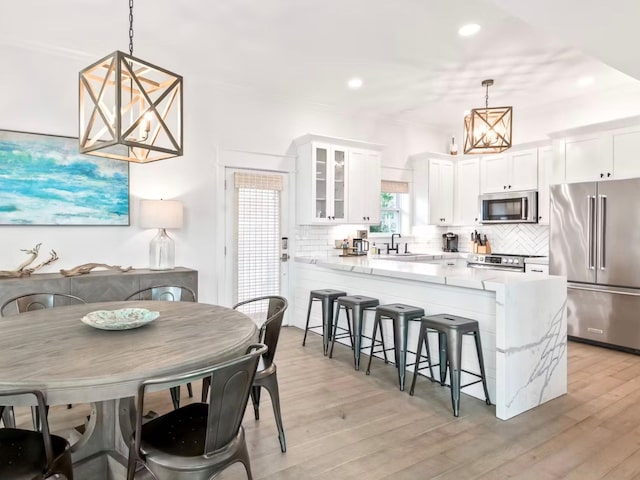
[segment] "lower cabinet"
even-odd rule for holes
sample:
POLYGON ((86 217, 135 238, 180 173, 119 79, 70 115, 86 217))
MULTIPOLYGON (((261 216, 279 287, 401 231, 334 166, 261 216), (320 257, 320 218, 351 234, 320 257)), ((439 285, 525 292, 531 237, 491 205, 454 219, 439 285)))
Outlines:
POLYGON ((95 271, 88 274, 72 277, 65 277, 57 273, 43 274, 34 274, 28 277, 0 279, 0 305, 13 297, 33 293, 68 293, 79 297, 90 303, 109 301, 121 301, 137 290, 153 286, 168 285, 183 286, 191 288, 197 293, 198 285, 198 271, 187 268, 179 267, 173 270, 161 271, 142 269, 135 269, 125 273, 109 271, 95 271))
POLYGON ((549 274, 549 266, 547 265, 537 264, 533 264, 525 263, 525 273, 549 274))

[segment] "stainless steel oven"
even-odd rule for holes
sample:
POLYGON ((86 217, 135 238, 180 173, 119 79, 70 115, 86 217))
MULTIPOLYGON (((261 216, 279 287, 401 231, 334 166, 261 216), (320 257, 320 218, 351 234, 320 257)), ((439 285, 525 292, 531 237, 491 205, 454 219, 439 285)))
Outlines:
POLYGON ((537 191, 521 191, 519 192, 504 192, 489 194, 484 194, 479 196, 479 202, 481 223, 487 224, 492 223, 537 223, 538 219, 537 214, 537 191))
POLYGON ((534 255, 521 255, 496 253, 488 254, 474 254, 472 253, 467 255, 467 267, 472 268, 487 269, 507 271, 518 272, 525 272, 525 258, 534 258, 540 256, 534 255))

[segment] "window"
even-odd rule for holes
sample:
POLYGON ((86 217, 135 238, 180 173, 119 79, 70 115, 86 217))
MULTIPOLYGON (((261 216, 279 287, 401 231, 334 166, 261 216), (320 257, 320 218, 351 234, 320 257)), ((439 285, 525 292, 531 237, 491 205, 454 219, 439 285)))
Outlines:
POLYGON ((398 233, 402 231, 402 220, 405 208, 408 202, 408 183, 404 182, 382 181, 382 189, 380 198, 381 206, 380 216, 381 222, 377 225, 371 225, 369 229, 370 233, 398 233))

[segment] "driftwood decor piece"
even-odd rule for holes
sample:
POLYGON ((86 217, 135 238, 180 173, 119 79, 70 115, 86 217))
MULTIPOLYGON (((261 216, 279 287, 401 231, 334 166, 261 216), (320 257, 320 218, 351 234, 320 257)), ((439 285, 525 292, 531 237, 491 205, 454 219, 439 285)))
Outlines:
POLYGON ((28 267, 37 259, 41 243, 39 243, 33 248, 28 250, 26 249, 20 249, 29 255, 29 258, 22 263, 14 270, 0 270, 0 278, 18 278, 27 276, 45 266, 50 264, 59 259, 57 253, 53 250, 51 250, 49 259, 33 267, 28 267))
POLYGON ((62 269, 61 268, 60 272, 63 276, 68 277, 77 276, 90 273, 94 268, 104 268, 110 270, 117 270, 121 272, 127 272, 133 269, 131 266, 127 267, 123 267, 116 265, 110 265, 99 263, 88 263, 80 265, 68 270, 62 269))

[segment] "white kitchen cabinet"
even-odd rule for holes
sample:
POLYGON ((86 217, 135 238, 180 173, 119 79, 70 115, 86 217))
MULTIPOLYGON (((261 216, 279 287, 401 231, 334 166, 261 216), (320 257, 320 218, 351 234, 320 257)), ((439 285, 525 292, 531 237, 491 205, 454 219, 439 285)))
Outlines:
POLYGON ((450 225, 454 223, 453 212, 454 190, 454 162, 444 158, 429 158, 421 154, 413 157, 414 214, 414 225, 450 225))
POLYGON ((346 223, 347 175, 347 149, 326 144, 313 142, 301 147, 298 152, 297 177, 296 181, 298 194, 297 215, 299 224, 334 224, 346 223))
POLYGON ((549 266, 547 265, 539 264, 535 264, 525 263, 525 273, 550 274, 549 273, 549 266))
POLYGON ((640 146, 640 125, 637 126, 593 131, 587 133, 568 136, 554 140, 554 168, 553 183, 573 183, 580 182, 610 180, 640 177, 640 163, 637 159, 640 146))
POLYGON ((511 151, 500 154, 483 156, 481 159, 481 193, 494 193, 508 191, 513 191, 536 190, 538 187, 538 155, 537 148, 532 148, 528 149, 511 151))
POLYGON ((429 159, 429 212, 430 224, 435 225, 450 225, 454 223, 453 209, 454 197, 454 161, 438 159, 429 159))
POLYGON ((457 225, 473 225, 478 223, 479 207, 478 198, 480 191, 480 159, 476 157, 474 158, 464 158, 457 161, 456 165, 455 188, 455 203, 454 201, 455 213, 454 218, 457 225))
POLYGON ((381 168, 381 160, 379 152, 372 151, 351 149, 349 153, 348 166, 348 213, 347 218, 349 223, 376 224, 380 223, 381 168))
POLYGON ((610 179, 613 177, 613 159, 612 136, 604 132, 597 132, 588 134, 564 138, 564 158, 565 182, 569 183, 610 179))
POLYGON ((615 179, 632 178, 640 177, 640 163, 638 160, 640 149, 640 126, 616 130, 611 133, 612 137, 613 159, 613 170, 612 175, 615 179))
POLYGON ((549 193, 550 183, 550 177, 552 173, 552 165, 553 157, 552 146, 539 148, 538 153, 538 223, 542 225, 549 225, 550 191, 549 193))
POLYGON ((381 145, 309 134, 294 141, 297 147, 296 172, 296 209, 297 223, 304 225, 315 225, 379 223, 380 195, 380 177, 381 173, 380 155, 381 145))

